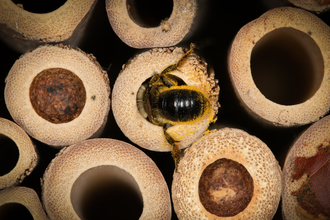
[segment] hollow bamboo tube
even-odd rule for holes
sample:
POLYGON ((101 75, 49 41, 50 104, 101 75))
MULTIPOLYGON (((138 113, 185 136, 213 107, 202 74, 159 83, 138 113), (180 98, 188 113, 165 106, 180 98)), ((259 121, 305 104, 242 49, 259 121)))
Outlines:
POLYGON ((319 13, 324 12, 328 10, 329 10, 330 6, 330 1, 328 0, 292 0, 287 0, 296 6, 307 10, 312 11, 319 13))
POLYGON ((31 136, 40 141, 53 146, 63 146, 73 144, 81 141, 90 137, 100 130, 107 120, 107 116, 110 108, 110 93, 109 80, 107 74, 98 63, 93 55, 85 53, 79 49, 70 46, 56 45, 55 46, 45 45, 23 55, 13 65, 6 79, 5 94, 5 102, 10 114, 16 123, 20 126, 31 136))
POLYGON ((170 17, 162 21, 158 27, 147 27, 137 19, 133 12, 134 6, 127 5, 127 0, 124 1, 120 0, 106 0, 106 9, 110 23, 114 31, 121 40, 130 47, 137 48, 167 47, 176 45, 185 37, 190 30, 196 15, 197 7, 196 0, 173 0, 173 9, 170 17))
MULTIPOLYGON (((110 139, 90 139, 63 149, 58 155, 50 164, 45 172, 43 179, 42 194, 42 200, 46 211, 51 219, 85 219, 83 204, 88 202, 91 198, 87 194, 93 195, 100 187, 105 190, 99 194, 103 194, 112 187, 112 179, 120 179, 132 188, 142 199, 143 205, 141 215, 133 219, 149 219, 171 219, 171 205, 169 191, 162 175, 155 163, 141 151, 131 145, 121 141, 110 139)), ((126 213, 120 213, 123 215, 133 211, 137 207, 131 207, 127 204, 131 200, 127 200, 124 208, 126 213)), ((106 206, 110 213, 106 218, 112 218, 112 212, 116 212, 115 208, 111 206, 106 206)), ((121 194, 114 198, 119 202, 122 196, 121 194)), ((111 200, 110 196, 104 200, 111 200)))
POLYGON ((43 209, 42 205, 36 192, 32 189, 25 187, 11 187, 0 191, 0 216, 4 217, 8 211, 8 207, 4 207, 7 205, 15 205, 20 204, 26 208, 30 213, 34 220, 47 220, 48 218, 43 209))
MULTIPOLYGON (((31 140, 28 135, 24 131, 24 130, 17 125, 15 123, 3 118, 0 118, 0 135, 4 135, 7 138, 11 139, 15 144, 18 149, 18 159, 14 167, 7 173, 1 176, 0 177, 0 189, 16 185, 22 182, 24 178, 30 174, 33 170, 37 163, 37 154, 31 140)), ((0 144, 2 149, 9 146, 4 146, 0 144)))
POLYGON ((172 197, 174 209, 179 219, 272 219, 277 209, 280 200, 282 180, 281 170, 276 159, 269 148, 259 139, 241 130, 235 129, 226 128, 218 130, 214 130, 193 143, 192 146, 186 149, 179 163, 179 172, 174 173, 172 185, 172 197))
POLYGON ((330 53, 330 28, 313 14, 300 9, 288 7, 283 7, 270 10, 257 19, 245 25, 237 34, 232 44, 229 59, 230 74, 236 93, 247 109, 255 116, 265 122, 281 126, 290 126, 307 124, 317 120, 329 111, 330 103, 330 65, 329 61, 330 53))
POLYGON ((330 183, 329 161, 330 155, 330 116, 328 115, 312 125, 301 135, 291 148, 286 158, 283 169, 282 211, 284 219, 329 219, 330 217, 329 207, 330 201, 329 187, 330 183), (305 206, 307 202, 309 206, 305 206))
MULTIPOLYGON (((163 128, 164 127, 153 124, 146 120, 138 110, 137 97, 138 92, 142 84, 157 73, 161 73, 166 67, 179 61, 186 51, 182 48, 165 48, 163 49, 153 49, 138 55, 125 64, 114 85, 112 96, 112 108, 115 120, 122 131, 131 141, 146 149, 156 151, 171 151, 172 147, 165 138, 163 128)), ((180 149, 185 148, 205 132, 211 122, 215 120, 219 105, 218 101, 219 89, 217 82, 214 78, 214 72, 207 73, 206 63, 200 60, 195 54, 191 54, 183 64, 177 70, 169 73, 182 79, 188 86, 195 86, 202 90, 209 98, 211 105, 209 113, 199 120, 191 122, 174 125, 167 130, 174 140, 180 141, 176 143, 180 149)))
POLYGON ((23 9, 24 5, 20 7, 10 0, 2 0, 0 3, 0 38, 11 47, 20 53, 24 53, 37 47, 42 44, 49 43, 60 43, 78 46, 84 34, 83 35, 84 30, 93 10, 97 0, 86 0, 82 1, 78 0, 67 0, 60 8, 48 13, 33 13, 23 9))

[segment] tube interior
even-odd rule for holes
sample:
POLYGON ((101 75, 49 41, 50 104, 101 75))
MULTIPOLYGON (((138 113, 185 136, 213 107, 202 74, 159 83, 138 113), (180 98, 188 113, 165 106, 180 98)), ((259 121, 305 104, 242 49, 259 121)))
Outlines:
POLYGON ((17 203, 7 203, 0 206, 0 219, 3 220, 23 219, 26 220, 32 220, 34 219, 30 212, 24 205, 17 203))
POLYGON ((63 5, 64 3, 65 5, 66 0, 56 0, 51 1, 37 0, 13 0, 11 1, 20 7, 23 7, 24 10, 35 13, 46 13, 51 12, 57 9, 63 5))
POLYGON ((2 176, 7 174, 12 170, 13 170, 17 163, 19 158, 19 150, 15 142, 10 138, 2 134, 0 134, 0 176, 2 176))
POLYGON ((323 78, 324 68, 323 58, 319 47, 311 37, 315 33, 309 32, 307 34, 293 28, 279 28, 265 35, 256 43, 251 55, 251 69, 253 80, 260 91, 265 97, 274 102, 283 105, 291 105, 303 103, 314 95, 320 86, 323 78))
POLYGON ((105 165, 89 169, 80 175, 75 182, 71 190, 71 200, 73 207, 77 214, 82 219, 139 219, 143 210, 143 199, 138 185, 134 178, 128 173, 122 169, 115 166, 105 165))
POLYGON ((171 0, 160 0, 156 1, 152 0, 127 0, 127 9, 130 16, 133 21, 137 24, 142 27, 156 27, 160 25, 161 21, 166 19, 169 18, 172 12, 173 6, 173 1, 171 0))

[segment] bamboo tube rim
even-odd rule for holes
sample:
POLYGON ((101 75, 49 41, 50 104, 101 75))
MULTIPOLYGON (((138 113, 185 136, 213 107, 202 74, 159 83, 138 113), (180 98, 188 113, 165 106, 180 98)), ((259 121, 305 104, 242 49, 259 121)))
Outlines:
POLYGON ((6 204, 11 203, 15 203, 20 204, 27 208, 33 217, 34 219, 47 220, 48 218, 46 214, 43 209, 42 205, 36 192, 32 189, 25 187, 11 187, 0 191, 0 206, 6 204))
POLYGON ((71 189, 78 177, 88 170, 95 167, 111 165, 122 169, 132 176, 138 185, 142 195, 144 207, 140 219, 146 218, 155 219, 170 219, 171 215, 171 205, 169 192, 164 178, 155 163, 146 155, 140 150, 127 143, 118 140, 110 139, 91 139, 75 144, 63 149, 49 165, 44 174, 42 188, 42 200, 46 211, 51 218, 58 219, 79 219, 71 203, 71 189))
POLYGON ((4 0, 0 2, 0 24, 4 25, 8 29, 13 30, 18 33, 15 37, 46 42, 61 42, 71 37, 76 28, 81 22, 86 15, 95 4, 96 0, 86 0, 82 1, 78 0, 67 0, 60 8, 48 13, 34 13, 27 11, 20 7, 10 0, 4 0))
MULTIPOLYGON (((242 219, 271 219, 276 212, 280 200, 282 181, 282 176, 281 169, 275 157, 266 144, 256 137, 238 129, 228 128, 216 130, 212 131, 193 143, 193 145, 185 150, 184 155, 181 159, 179 165, 179 172, 175 172, 173 176, 172 189, 172 198, 175 211, 179 219, 225 219, 229 218, 242 219), (237 162, 244 166, 253 179, 253 196, 246 208, 234 216, 220 217, 207 211, 200 200, 199 191, 199 184, 203 171, 211 164, 218 160, 223 158, 237 162)), ((219 189, 219 193, 223 192, 219 189)))
POLYGON ((6 79, 5 94, 5 99, 6 105, 13 119, 17 123, 31 136, 47 144, 54 146, 61 146, 73 144, 90 137, 100 129, 106 121, 110 106, 110 91, 109 80, 106 71, 103 70, 93 55, 85 53, 79 49, 70 46, 56 45, 45 45, 23 55, 13 65, 6 79), (58 124, 50 122, 39 116, 33 108, 29 97, 30 86, 35 76, 44 70, 52 68, 62 68, 70 71, 77 75, 83 82, 86 92, 86 101, 83 109, 79 116, 70 122, 58 124))
POLYGON ((330 1, 328 0, 321 0, 323 1, 317 0, 289 0, 289 2, 290 2, 296 6, 307 10, 312 11, 319 13, 324 12, 328 10, 329 10, 330 6, 330 1))
POLYGON ((288 7, 281 7, 270 10, 255 20, 247 24, 239 31, 234 40, 231 48, 229 60, 229 66, 231 79, 235 86, 235 90, 250 111, 254 112, 259 118, 262 118, 271 123, 280 126, 290 126, 306 124, 313 122, 317 120, 329 111, 330 101, 330 70, 330 63, 326 60, 330 55, 330 42, 328 36, 330 32, 330 28, 318 18, 310 13, 300 9, 288 7), (319 88, 311 98, 302 103, 291 105, 282 105, 275 103, 270 100, 266 99, 254 83, 250 67, 250 57, 255 44, 266 34, 276 29, 285 27, 294 28, 310 36, 319 47, 324 61, 324 72, 323 79, 319 88))
POLYGON ((26 176, 28 176, 33 170, 37 163, 38 158, 33 144, 29 136, 25 133, 23 129, 13 122, 4 118, 0 118, 0 133, 6 136, 14 141, 17 147, 19 152, 19 156, 16 164, 14 168, 8 173, 0 177, 0 189, 16 185, 22 182, 26 176))
POLYGON ((300 157, 304 157, 309 158, 316 155, 318 151, 318 147, 321 145, 324 147, 329 146, 330 142, 330 114, 316 122, 312 125, 302 134, 299 137, 290 149, 285 160, 283 168, 283 178, 282 201, 282 212, 284 219, 311 219, 308 213, 298 205, 296 197, 291 193, 297 191, 306 180, 308 178, 306 174, 297 180, 292 181, 292 177, 294 169, 295 158, 300 157))
MULTIPOLYGON (((115 119, 122 132, 133 142, 146 149, 157 151, 172 151, 172 146, 166 141, 163 130, 163 127, 153 124, 143 117, 139 111, 137 106, 137 94, 142 84, 156 73, 161 73, 165 68, 174 63, 178 62, 185 52, 183 48, 172 47, 168 48, 153 49, 140 54, 136 56, 125 64, 115 82, 112 95, 112 108, 115 119)), ((174 71, 170 73, 182 79, 188 86, 195 86, 202 90, 208 97, 211 105, 209 113, 199 120, 192 122, 188 122, 172 126, 166 131, 176 140, 181 140, 175 144, 180 148, 184 148, 189 145, 206 131, 210 123, 216 120, 216 115, 218 111, 219 103, 218 104, 219 87, 215 78, 214 80, 214 72, 207 72, 206 63, 200 60, 195 54, 191 54, 183 64, 179 67, 180 71, 174 71)))
POLYGON ((129 13, 129 8, 127 5, 127 0, 124 1, 120 0, 106 0, 106 9, 111 26, 119 38, 125 43, 131 47, 136 48, 168 47, 175 45, 181 41, 189 31, 196 15, 197 5, 196 0, 173 0, 173 10, 170 17, 162 22, 158 27, 149 28, 140 26, 131 17, 129 13))

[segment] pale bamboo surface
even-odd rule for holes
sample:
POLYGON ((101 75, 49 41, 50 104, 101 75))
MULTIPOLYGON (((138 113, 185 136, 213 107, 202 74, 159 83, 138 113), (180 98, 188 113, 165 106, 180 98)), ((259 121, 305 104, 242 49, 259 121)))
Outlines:
POLYGON ((77 46, 83 37, 86 26, 97 1, 98 0, 68 0, 60 7, 52 12, 42 13, 35 13, 24 10, 24 4, 16 4, 10 0, 2 0, 0 3, 0 38, 11 47, 20 53, 24 53, 37 47, 42 44, 49 43, 63 43, 77 46))
MULTIPOLYGON (((315 122, 329 112, 330 102, 330 66, 328 60, 330 56, 330 38, 329 40, 330 28, 325 23, 316 16, 304 10, 290 7, 280 7, 268 11, 258 18, 243 26, 237 34, 232 44, 228 60, 231 79, 236 92, 246 109, 254 115, 267 123, 279 126, 297 126, 315 122), (253 76, 253 66, 251 66, 253 50, 263 38, 279 30, 283 31, 294 32, 291 36, 296 41, 301 42, 309 57, 306 60, 300 59, 300 66, 305 62, 310 62, 312 66, 308 73, 310 90, 307 96, 293 104, 282 104, 267 98, 257 86, 253 76), (319 47, 321 56, 317 53, 319 47), (318 81, 317 86, 312 84, 318 81), (312 39, 311 43, 306 40, 312 39), (317 46, 313 45, 315 41, 317 46)), ((299 87, 299 81, 300 75, 296 75, 296 80, 292 79, 291 88, 299 87)), ((292 60, 299 59, 300 52, 292 57, 292 60)), ((289 44, 287 44, 288 52, 295 49, 289 44)), ((282 96, 292 96, 292 93, 287 93, 282 96)), ((272 74, 280 74, 273 71, 272 74)), ((281 90, 279 85, 277 90, 281 90)), ((255 63, 256 66, 261 64, 255 63)), ((280 86, 281 82, 277 82, 280 86)), ((300 88, 302 90, 308 88, 300 88)), ((267 42, 262 43, 267 44, 267 42)))

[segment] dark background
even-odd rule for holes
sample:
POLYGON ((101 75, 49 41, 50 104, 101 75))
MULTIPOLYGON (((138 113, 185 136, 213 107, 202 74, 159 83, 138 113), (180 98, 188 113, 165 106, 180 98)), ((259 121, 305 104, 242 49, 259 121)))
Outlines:
MULTIPOLYGON (((220 91, 219 101, 221 105, 218 115, 218 120, 211 128, 231 127, 241 129, 257 137, 267 144, 272 151, 282 167, 287 153, 290 147, 299 136, 309 125, 291 128, 282 128, 264 125, 246 113, 238 101, 229 78, 227 66, 228 51, 232 41, 239 29, 247 23, 255 19, 271 8, 270 3, 274 2, 275 6, 283 5, 278 1, 263 1, 259 0, 243 1, 218 1, 200 1, 200 9, 207 10, 203 15, 201 24, 197 26, 189 38, 177 45, 188 48, 191 41, 198 46, 195 52, 208 63, 209 67, 213 68, 219 81, 220 91)), ((99 0, 92 15, 91 20, 87 27, 83 42, 79 46, 83 51, 93 54, 102 67, 106 69, 111 65, 108 71, 111 90, 122 65, 136 54, 148 49, 135 49, 128 46, 121 41, 112 30, 105 9, 105 0, 99 0)), ((123 135, 116 123, 110 110, 108 121, 102 137, 122 140, 131 144, 142 150, 155 161, 165 178, 170 190, 174 166, 170 153, 153 152, 140 148, 123 135)), ((39 156, 39 163, 32 173, 20 185, 33 188, 40 197, 41 191, 40 180, 47 166, 59 150, 44 144, 32 138, 39 156)), ((152 26, 156 26, 163 19, 170 16, 172 5, 171 1, 151 1, 153 0, 136 1, 137 11, 143 21, 152 26)), ((12 119, 5 105, 3 92, 5 85, 4 80, 13 64, 21 55, 0 42, 0 50, 2 58, 0 62, 0 117, 12 119)), ((59 7, 64 1, 27 1, 13 1, 17 3, 22 3, 25 9, 33 12, 42 13, 51 11, 59 7)), ((329 25, 329 13, 317 15, 329 25)), ((280 205, 274 219, 282 219, 280 205)), ((172 210, 172 219, 177 219, 173 208, 172 210)))

